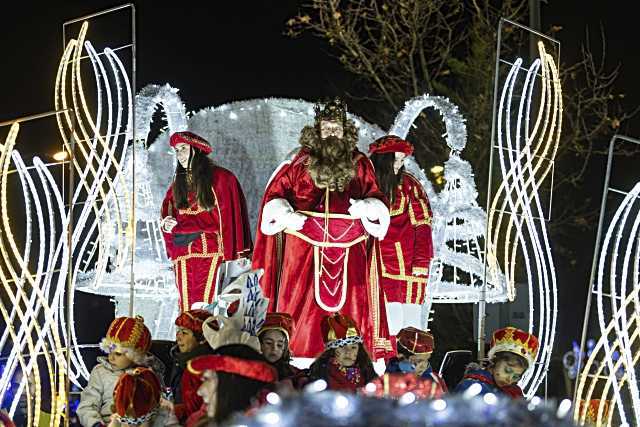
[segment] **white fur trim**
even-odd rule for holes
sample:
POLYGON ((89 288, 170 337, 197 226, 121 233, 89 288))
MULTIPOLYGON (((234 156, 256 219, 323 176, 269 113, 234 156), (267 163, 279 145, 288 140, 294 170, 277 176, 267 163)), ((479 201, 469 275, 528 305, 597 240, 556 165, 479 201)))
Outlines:
POLYGON ((380 200, 376 198, 368 198, 361 200, 351 200, 352 204, 349 209, 349 213, 354 216, 359 217, 366 231, 373 236, 381 240, 383 240, 387 232, 390 222, 390 216, 388 207, 380 200), (371 222, 373 221, 377 221, 377 223, 371 222))
POLYGON ((293 213, 293 209, 287 200, 282 198, 279 198, 271 200, 264 205, 262 213, 262 217, 260 227, 261 232, 266 235, 273 235, 284 230, 287 225, 285 219, 287 215, 293 213))
POLYGON ((147 353, 144 353, 129 347, 122 346, 121 344, 115 343, 106 337, 101 340, 99 348, 105 353, 108 354, 114 351, 118 351, 126 356, 136 364, 139 365, 145 365, 145 361, 147 360, 147 353))

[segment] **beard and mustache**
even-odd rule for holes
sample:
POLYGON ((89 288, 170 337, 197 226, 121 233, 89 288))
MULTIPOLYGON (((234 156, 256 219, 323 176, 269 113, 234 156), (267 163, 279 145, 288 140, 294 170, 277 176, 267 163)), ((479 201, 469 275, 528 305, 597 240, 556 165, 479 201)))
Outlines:
POLYGON ((315 127, 305 127, 300 140, 301 145, 309 149, 309 158, 307 169, 315 185, 319 188, 342 192, 355 176, 356 170, 353 153, 356 146, 358 133, 354 125, 348 122, 345 126, 343 139, 331 136, 321 139, 315 127))

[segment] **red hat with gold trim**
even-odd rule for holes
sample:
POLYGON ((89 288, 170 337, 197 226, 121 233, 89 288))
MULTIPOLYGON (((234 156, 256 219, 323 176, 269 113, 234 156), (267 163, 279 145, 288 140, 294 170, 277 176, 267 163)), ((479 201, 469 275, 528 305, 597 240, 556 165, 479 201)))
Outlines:
POLYGON ((160 400, 161 385, 157 376, 151 369, 138 367, 121 375, 116 384, 113 395, 114 401, 113 405, 114 409, 114 414, 118 419, 122 423, 137 425, 141 424, 151 419, 158 409, 160 400))
POLYGON ((335 313, 324 317, 321 322, 321 328, 323 340, 325 344, 325 349, 333 349, 356 343, 362 343, 363 339, 357 326, 354 320, 348 316, 339 313, 335 313))
POLYGON ((494 332, 491 343, 491 347, 488 353, 489 359, 492 359, 496 353, 503 352, 508 352, 522 356, 528 363, 528 367, 532 366, 535 361, 537 355, 539 344, 537 337, 520 329, 513 327, 505 327, 494 332))
POLYGON ((118 351, 124 354, 136 364, 140 364, 146 357, 151 345, 151 336, 150 332, 144 323, 144 319, 140 316, 134 317, 119 317, 113 320, 107 331, 107 336, 100 342, 100 348, 106 353, 110 353, 114 351, 118 351))
POLYGON ((218 372, 224 372, 241 376, 266 383, 275 383, 278 379, 277 371, 271 364, 257 360, 251 360, 225 355, 205 355, 191 359, 187 364, 187 371, 193 375, 200 377, 205 371, 210 370, 218 372))
POLYGON ((397 153, 395 152, 403 153, 408 156, 413 154, 414 148, 411 143, 395 135, 387 135, 378 139, 369 145, 369 154, 397 153))
POLYGON ((191 330, 195 333, 202 334, 202 326, 204 322, 213 315, 209 311, 201 309, 193 309, 195 310, 184 311, 176 318, 175 323, 176 326, 191 330))
POLYGON ((273 312, 267 314, 264 322, 258 333, 258 336, 264 332, 271 330, 276 330, 280 331, 285 334, 288 341, 293 334, 294 328, 294 322, 290 314, 283 312, 273 312))
POLYGON ((200 150, 206 155, 210 154, 213 150, 209 142, 194 133, 187 131, 182 131, 173 133, 170 138, 170 146, 173 147, 180 143, 184 143, 192 146, 200 150))
POLYGON ((407 327, 400 330, 396 337, 397 339, 397 343, 413 354, 425 354, 432 353, 435 347, 433 335, 425 331, 423 331, 414 327, 407 327))

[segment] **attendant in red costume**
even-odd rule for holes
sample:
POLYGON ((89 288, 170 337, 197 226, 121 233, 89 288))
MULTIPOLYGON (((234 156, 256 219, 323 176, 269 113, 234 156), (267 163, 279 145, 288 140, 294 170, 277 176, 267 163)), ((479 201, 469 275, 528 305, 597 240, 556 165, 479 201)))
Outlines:
POLYGON ((347 119, 345 105, 337 100, 327 104, 323 109, 316 105, 315 125, 304 127, 300 140, 302 147, 290 163, 282 165, 276 172, 267 187, 263 201, 252 267, 266 270, 260 282, 266 295, 270 300, 270 311, 290 312, 299 329, 290 344, 291 351, 298 357, 313 357, 323 350, 319 328, 320 320, 326 315, 339 310, 353 318, 362 328, 366 348, 376 357, 382 357, 391 350, 382 295, 377 279, 377 259, 369 244, 369 235, 383 239, 388 226, 389 216, 382 192, 378 188, 373 167, 367 157, 356 149, 358 131, 353 122, 347 119))
POLYGON ((208 156, 212 151, 211 145, 204 139, 190 132, 177 132, 170 137, 170 144, 175 150, 178 161, 174 181, 168 190, 163 202, 161 212, 161 228, 166 245, 167 253, 173 262, 179 294, 180 307, 181 311, 188 311, 194 303, 212 303, 216 294, 215 286, 218 268, 223 261, 232 260, 249 255, 251 250, 251 237, 245 199, 239 183, 233 173, 214 164, 208 156))
POLYGON ((414 153, 412 144, 394 135, 389 135, 379 139, 370 145, 369 149, 380 187, 390 202, 390 225, 385 239, 379 242, 381 255, 381 282, 386 298, 390 333, 395 336, 402 327, 413 326, 418 328, 422 327, 421 306, 425 297, 430 262, 433 254, 431 223, 432 216, 428 200, 421 185, 416 178, 404 171, 403 162, 405 157, 414 153))

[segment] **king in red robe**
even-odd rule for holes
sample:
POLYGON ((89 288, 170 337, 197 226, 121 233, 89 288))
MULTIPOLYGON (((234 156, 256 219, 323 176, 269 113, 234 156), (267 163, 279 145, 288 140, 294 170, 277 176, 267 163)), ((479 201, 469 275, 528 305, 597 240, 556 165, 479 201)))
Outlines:
POLYGON ((202 138, 190 132, 177 132, 170 137, 170 145, 175 149, 178 160, 175 178, 164 199, 161 210, 161 228, 165 242, 168 256, 173 263, 179 295, 180 309, 187 312, 194 303, 211 303, 216 295, 215 285, 218 270, 222 262, 250 255, 252 244, 245 199, 237 178, 228 170, 213 164, 208 156, 212 151, 210 144, 202 138))
POLYGON ((405 172, 402 164, 405 157, 413 153, 413 144, 392 134, 379 139, 370 145, 369 150, 381 188, 390 201, 390 225, 385 239, 379 242, 381 255, 381 283, 386 297, 391 334, 395 335, 402 327, 422 327, 422 304, 425 298, 430 262, 433 256, 433 249, 431 223, 432 215, 428 199, 421 184, 411 175, 405 172))
POLYGON ((296 357, 315 357, 324 350, 320 328, 321 319, 327 315, 339 311, 353 318, 362 331, 365 346, 374 358, 387 356, 391 350, 382 295, 378 281, 379 266, 371 237, 383 238, 389 222, 388 209, 376 182, 375 174, 368 158, 356 149, 358 132, 353 122, 346 119, 346 110, 340 100, 327 103, 324 110, 316 106, 316 124, 303 129, 300 142, 302 147, 292 161, 280 167, 269 182, 262 203, 252 267, 266 270, 260 282, 266 295, 270 300, 270 311, 283 311, 291 314, 299 327, 289 346, 296 357))

